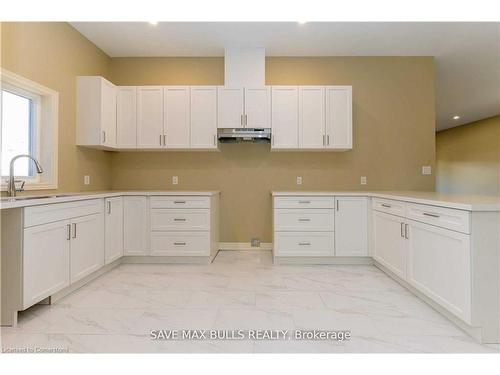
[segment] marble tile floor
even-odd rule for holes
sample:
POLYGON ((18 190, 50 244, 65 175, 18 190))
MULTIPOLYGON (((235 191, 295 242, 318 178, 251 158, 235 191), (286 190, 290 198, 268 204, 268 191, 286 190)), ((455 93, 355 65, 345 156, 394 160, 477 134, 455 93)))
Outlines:
POLYGON ((20 314, 18 328, 2 328, 0 337, 3 353, 13 348, 28 348, 36 352, 42 348, 54 348, 69 352, 102 353, 246 353, 250 352, 365 353, 392 352, 463 353, 498 353, 500 348, 492 345, 480 345, 452 323, 373 266, 323 265, 273 265, 270 252, 221 251, 213 263, 208 265, 123 264, 50 306, 38 305, 20 314), (151 340, 150 330, 188 330, 288 330, 291 335, 294 330, 350 330, 352 337, 349 341, 246 340, 151 340))

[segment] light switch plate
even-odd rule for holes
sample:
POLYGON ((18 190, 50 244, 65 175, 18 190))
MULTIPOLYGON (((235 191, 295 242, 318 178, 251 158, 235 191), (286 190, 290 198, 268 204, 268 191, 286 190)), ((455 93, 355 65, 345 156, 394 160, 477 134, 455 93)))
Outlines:
POLYGON ((178 176, 172 176, 172 183, 173 185, 177 185, 179 181, 178 176))
POLYGON ((431 175, 432 173, 432 167, 430 166, 422 166, 422 175, 431 175))
POLYGON ((301 176, 297 176, 296 180, 296 184, 298 185, 302 185, 302 178, 301 176))
POLYGON ((363 185, 367 185, 367 177, 365 176, 361 176, 360 179, 360 184, 363 185))
POLYGON ((90 177, 89 175, 85 175, 84 178, 84 185, 89 185, 90 183, 90 177))

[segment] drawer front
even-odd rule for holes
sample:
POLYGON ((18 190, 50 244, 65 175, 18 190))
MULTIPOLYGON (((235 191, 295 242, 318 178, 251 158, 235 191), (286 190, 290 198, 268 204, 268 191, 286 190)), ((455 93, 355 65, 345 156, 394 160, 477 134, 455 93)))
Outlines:
POLYGON ((206 209, 151 209, 151 231, 158 231, 181 230, 191 230, 195 231, 200 230, 209 230, 210 222, 210 211, 206 209))
POLYGON ((404 217, 406 213, 406 203, 401 201, 386 199, 377 198, 373 198, 372 203, 372 209, 383 212, 399 216, 404 217))
POLYGON ((277 231, 334 231, 334 209, 274 209, 274 229, 277 231))
POLYGON ((206 256, 210 255, 210 237, 209 232, 151 232, 151 255, 156 256, 206 256))
POLYGON ((104 200, 102 199, 93 199, 89 200, 85 200, 65 203, 60 203, 28 207, 24 208, 24 227, 29 227, 72 218, 76 217, 89 215, 103 212, 104 200))
POLYGON ((151 208, 210 208, 210 197, 204 196, 152 196, 150 199, 150 204, 151 208))
POLYGON ((302 256, 306 257, 323 256, 334 256, 334 232, 275 232, 274 245, 274 256, 302 256))
POLYGON ((288 208, 292 209, 301 208, 321 208, 334 209, 334 196, 287 196, 285 197, 274 197, 274 208, 288 208))
POLYGON ((407 217, 414 220, 449 229, 468 234, 470 233, 470 214, 468 211, 418 204, 407 204, 407 217))

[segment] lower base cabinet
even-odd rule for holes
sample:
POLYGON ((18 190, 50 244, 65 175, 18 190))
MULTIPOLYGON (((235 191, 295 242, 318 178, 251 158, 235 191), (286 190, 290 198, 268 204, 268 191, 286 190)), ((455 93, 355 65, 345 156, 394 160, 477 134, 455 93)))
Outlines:
POLYGON ((408 235, 408 251, 407 282, 466 322, 471 324, 471 255, 470 236, 465 234, 410 220, 408 235))
POLYGON ((37 303, 69 285, 70 283, 70 269, 69 265, 70 257, 70 220, 64 220, 56 222, 40 225, 24 229, 23 248, 23 288, 22 307, 25 309, 37 303))
POLYGON ((151 255, 156 256, 210 256, 210 237, 209 232, 204 231, 200 232, 187 232, 174 231, 170 232, 151 232, 151 255))
POLYGON ((121 197, 106 198, 105 200, 105 264, 108 264, 123 256, 123 239, 124 235, 123 226, 123 198, 121 197))
POLYGON ((364 197, 356 197, 340 196, 335 198, 335 256, 368 256, 368 198, 364 197))
POLYGON ((96 214, 76 218, 71 220, 71 233, 70 260, 70 281, 73 283, 96 271, 104 265, 104 223, 102 214, 96 214))
POLYGON ((280 232, 275 233, 274 244, 274 256, 295 257, 330 257, 334 255, 334 232, 280 232))
POLYGON ((124 228, 123 243, 123 251, 124 255, 149 255, 149 241, 148 239, 149 233, 148 200, 146 196, 125 196, 123 199, 123 224, 124 228))

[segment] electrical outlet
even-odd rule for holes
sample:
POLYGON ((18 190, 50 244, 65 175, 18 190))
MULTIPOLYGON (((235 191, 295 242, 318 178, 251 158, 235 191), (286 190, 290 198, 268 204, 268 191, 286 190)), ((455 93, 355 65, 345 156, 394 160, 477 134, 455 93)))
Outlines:
POLYGON ((432 167, 430 166, 422 166, 422 175, 431 175, 432 173, 432 167))
POLYGON ((296 184, 298 185, 302 185, 302 178, 301 176, 297 176, 296 180, 296 184))
POLYGON ((360 180, 360 184, 363 185, 367 185, 367 177, 365 176, 361 176, 360 180))
POLYGON ((260 247, 261 242, 259 238, 252 238, 251 241, 251 247, 260 247))
POLYGON ((172 176, 172 184, 174 185, 178 185, 179 181, 178 176, 172 176))
POLYGON ((89 175, 85 175, 84 178, 84 185, 90 185, 90 177, 89 175))

